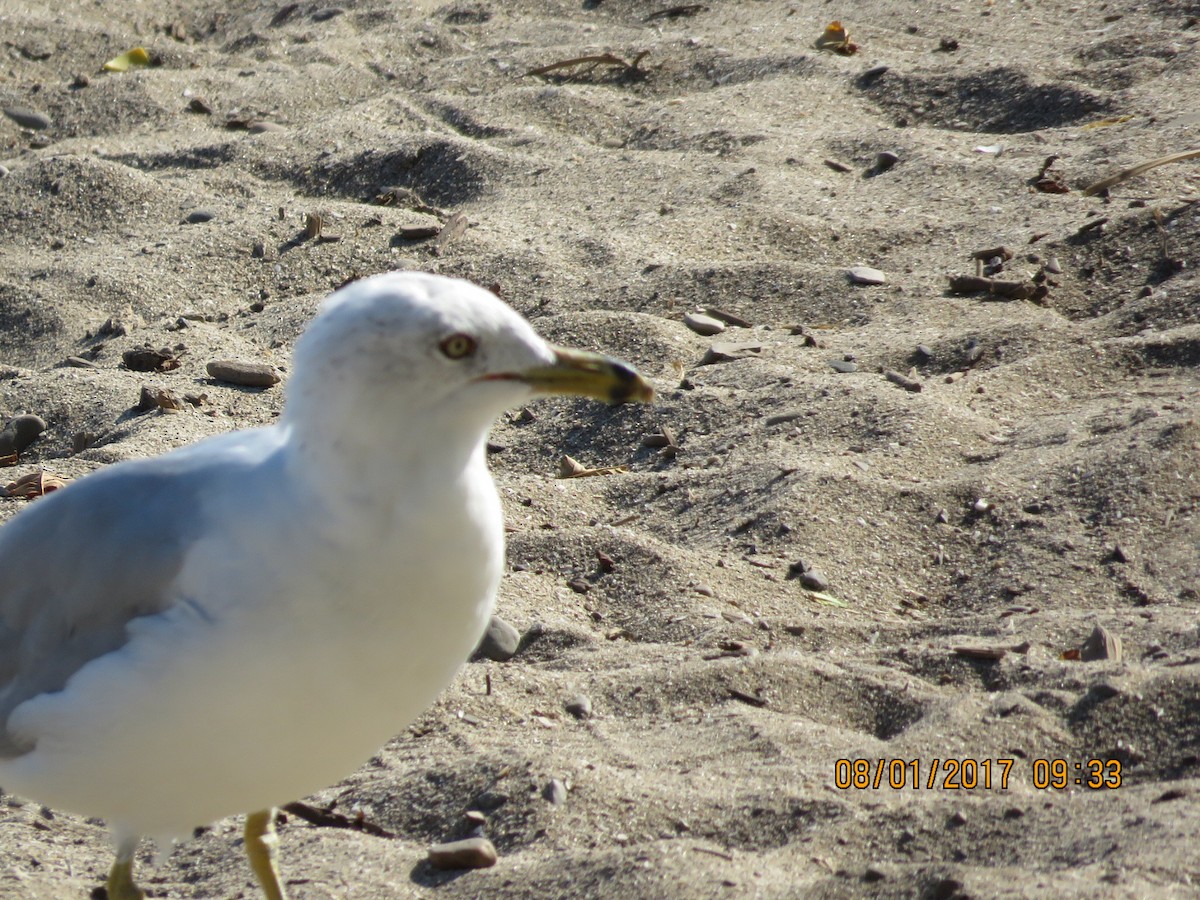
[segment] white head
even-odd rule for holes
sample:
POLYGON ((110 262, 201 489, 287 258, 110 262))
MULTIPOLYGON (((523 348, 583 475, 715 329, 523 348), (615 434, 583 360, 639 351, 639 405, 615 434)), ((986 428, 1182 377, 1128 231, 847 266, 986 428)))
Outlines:
POLYGON ((394 272, 356 281, 332 294, 296 345, 283 423, 295 425, 321 421, 346 423, 371 421, 373 431, 390 422, 394 438, 415 424, 482 439, 500 412, 539 394, 577 394, 613 402, 651 399, 652 390, 630 366, 604 356, 554 347, 539 337, 527 321, 489 291, 463 280, 416 272, 394 272))

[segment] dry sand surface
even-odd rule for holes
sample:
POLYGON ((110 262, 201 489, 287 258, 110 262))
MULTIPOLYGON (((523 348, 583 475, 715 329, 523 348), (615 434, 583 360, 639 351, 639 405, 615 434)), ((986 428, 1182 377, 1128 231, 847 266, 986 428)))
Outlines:
MULTIPOLYGON (((75 476, 274 417, 284 388, 244 389, 209 379, 205 363, 228 357, 287 368, 293 341, 323 295, 348 279, 399 267, 439 271, 494 286, 552 340, 627 357, 657 386, 652 408, 546 401, 500 421, 491 458, 509 521, 509 565, 497 611, 524 634, 513 660, 471 662, 439 703, 356 772, 309 801, 386 828, 392 839, 290 819, 281 827, 282 869, 294 897, 1052 897, 1197 896, 1200 775, 1200 402, 1200 161, 1167 164, 1091 197, 1082 188, 1139 162, 1200 147, 1200 5, 1192 0, 911 3, 715 0, 662 15, 670 0, 215 2, 0 2, 0 105, 43 115, 0 129, 0 413, 42 415, 50 427, 7 472, 75 476), (441 874, 424 862, 428 846, 467 834, 469 810, 482 812, 501 859, 489 870, 441 874), (975 251, 1004 246, 1014 254, 995 274, 1032 298, 949 292, 947 275, 976 275, 975 251), (179 356, 171 371, 131 372, 122 354, 148 344, 179 356), (135 410, 144 383, 192 396, 179 412, 135 410), (682 318, 710 307, 742 318, 718 336, 697 335, 682 318), (859 51, 847 56, 813 47, 830 20, 842 19, 859 51), (106 74, 102 62, 140 45, 158 65, 106 74), (557 479, 562 455, 624 473, 557 479), (607 52, 624 61, 532 74, 536 67, 607 52), (869 760, 865 785, 840 787, 838 760, 869 760), (1108 659, 1077 658, 1097 625, 1109 635, 1108 659), (848 268, 879 268, 886 284, 852 285, 848 268), (1088 760, 1101 760, 1108 786, 1088 790, 1088 760), (406 237, 415 225, 445 227, 441 240, 406 237), (565 710, 577 694, 590 698, 590 718, 565 710)), ((6 796, 0 809, 0 896, 82 898, 100 884, 112 857, 103 824, 6 796)), ((141 879, 154 897, 255 897, 236 818, 202 830, 157 867, 139 853, 141 879)), ((6 518, 31 501, 2 499, 6 518)))

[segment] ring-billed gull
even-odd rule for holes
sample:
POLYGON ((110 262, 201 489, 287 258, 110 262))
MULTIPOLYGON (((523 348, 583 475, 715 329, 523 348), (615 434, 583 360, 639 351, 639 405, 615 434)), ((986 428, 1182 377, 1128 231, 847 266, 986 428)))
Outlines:
POLYGON ((246 855, 268 899, 285 896, 274 861, 273 807, 326 786, 349 774, 425 708, 449 682, 483 634, 499 584, 503 555, 502 508, 485 460, 487 432, 500 412, 537 394, 574 394, 615 402, 651 399, 651 388, 631 367, 608 357, 551 346, 498 297, 465 281, 418 273, 391 273, 354 282, 331 295, 297 344, 283 412, 277 425, 215 437, 160 457, 112 465, 44 498, 0 529, 0 785, 46 804, 108 820, 120 846, 106 886, 111 900, 142 898, 131 873, 138 835, 168 842, 223 816, 246 811, 246 855))

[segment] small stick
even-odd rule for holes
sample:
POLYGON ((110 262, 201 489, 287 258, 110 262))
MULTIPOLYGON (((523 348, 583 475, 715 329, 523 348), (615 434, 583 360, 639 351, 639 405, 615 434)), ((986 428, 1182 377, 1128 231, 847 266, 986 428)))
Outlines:
POLYGON ((590 63, 591 67, 584 71, 589 71, 599 65, 618 66, 630 72, 641 71, 637 68, 641 60, 650 52, 643 51, 628 62, 610 53, 583 56, 557 62, 527 71, 524 75, 544 75, 560 69, 590 63))
POLYGON ((1121 171, 1114 175, 1092 184, 1083 191, 1084 196, 1092 196, 1106 189, 1158 167, 1167 164, 1200 157, 1200 148, 1154 159, 1121 171))
POLYGON ((992 279, 975 276, 960 275, 949 277, 950 290, 955 293, 969 293, 984 292, 1009 299, 1028 299, 1033 296, 1036 287, 1031 283, 992 279))
POLYGON ((394 838, 394 834, 373 823, 367 821, 362 817, 351 818, 328 809, 319 809, 308 804, 298 801, 283 805, 280 809, 316 826, 342 828, 360 831, 377 837, 394 838))
POLYGON ((678 5, 652 13, 643 19, 644 22, 649 22, 659 18, 676 18, 686 16, 693 16, 701 12, 709 11, 709 7, 697 3, 695 4, 678 5))

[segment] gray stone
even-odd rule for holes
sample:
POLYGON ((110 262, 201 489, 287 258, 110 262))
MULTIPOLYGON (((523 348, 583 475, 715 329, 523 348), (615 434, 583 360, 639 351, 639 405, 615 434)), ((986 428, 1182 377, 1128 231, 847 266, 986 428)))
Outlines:
POLYGON ((800 584, 804 587, 809 590, 820 592, 827 592, 830 586, 828 580, 822 572, 818 569, 809 567, 799 577, 800 584))
POLYGON ((218 381, 250 387, 268 387, 280 383, 281 377, 277 369, 269 364, 248 362, 227 359, 210 361, 205 367, 209 376, 218 381))
POLYGON ((559 779, 551 779, 545 786, 542 792, 543 798, 553 805, 560 806, 566 802, 568 792, 564 782, 559 779))
POLYGON ((507 661, 515 656, 520 646, 520 634, 516 628, 502 619, 498 616, 493 615, 481 641, 476 650, 476 654, 496 662, 503 662, 507 661))
POLYGON ((427 857, 430 864, 435 868, 443 870, 489 868, 497 862, 498 856, 494 846, 487 838, 473 837, 434 846, 429 849, 427 857))
POLYGON ((49 128, 52 123, 51 119, 45 114, 24 107, 7 107, 3 109, 5 115, 21 127, 29 130, 40 131, 49 128))
POLYGON ((587 719, 591 717, 593 709, 591 699, 582 693, 573 697, 566 702, 564 706, 565 710, 571 715, 577 719, 587 719))
POLYGON ((840 373, 847 374, 856 372, 858 368, 857 364, 851 361, 845 360, 830 360, 829 365, 836 371, 840 373))
POLYGON ((0 433, 0 458, 12 457, 18 455, 32 443, 47 428, 47 424, 41 417, 34 415, 20 415, 11 419, 0 433))
POLYGON ((683 321, 692 331, 705 336, 711 336, 725 332, 725 324, 716 318, 700 313, 689 313, 684 315, 683 321))
POLYGON ((880 270, 866 266, 854 266, 848 270, 847 275, 852 283, 863 285, 881 285, 887 283, 887 276, 880 270))

